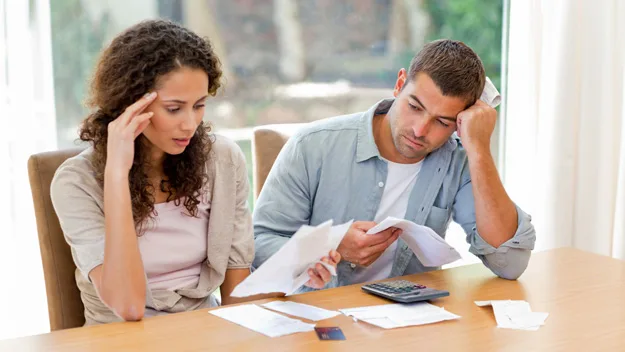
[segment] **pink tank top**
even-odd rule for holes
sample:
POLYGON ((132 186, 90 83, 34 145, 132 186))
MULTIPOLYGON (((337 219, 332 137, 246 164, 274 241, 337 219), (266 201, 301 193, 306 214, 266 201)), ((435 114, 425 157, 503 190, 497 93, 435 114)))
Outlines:
POLYGON ((149 221, 147 229, 139 239, 139 247, 148 281, 148 287, 152 290, 175 290, 183 288, 197 288, 201 267, 207 257, 207 237, 210 203, 207 197, 202 197, 202 201, 198 206, 198 217, 190 216, 183 204, 185 199, 181 199, 180 205, 176 206, 173 201, 165 203, 155 204, 156 216, 149 221))

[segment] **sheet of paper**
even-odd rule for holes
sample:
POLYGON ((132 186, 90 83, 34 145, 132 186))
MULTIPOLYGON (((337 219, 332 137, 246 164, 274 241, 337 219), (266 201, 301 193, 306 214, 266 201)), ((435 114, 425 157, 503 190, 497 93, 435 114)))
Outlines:
POLYGON ((243 305, 209 311, 209 313, 249 329, 263 334, 269 337, 276 337, 299 332, 306 332, 314 330, 315 324, 308 324, 296 319, 286 317, 274 312, 269 311, 253 304, 243 305))
POLYGON ((500 94, 490 79, 486 76, 485 85, 483 91, 480 98, 483 101, 493 108, 496 108, 501 102, 501 96, 500 94))
POLYGON ((434 231, 429 227, 418 225, 408 220, 391 217, 387 218, 374 227, 369 230, 367 234, 373 235, 392 227, 401 228, 403 231, 401 237, 415 254, 422 264, 429 267, 435 267, 450 263, 462 258, 455 248, 450 245, 434 231))
POLYGON ((543 325, 549 314, 541 312, 532 312, 528 302, 520 300, 494 300, 490 301, 475 301, 475 304, 481 307, 492 305, 496 321, 499 328, 536 331, 543 325))
POLYGON ((353 221, 340 225, 332 226, 332 219, 317 226, 303 226, 272 256, 234 289, 232 293, 232 297, 243 297, 258 294, 277 292, 282 292, 288 295, 293 294, 309 280, 307 269, 319 263, 329 269, 332 275, 336 275, 334 268, 320 261, 322 257, 327 256, 331 250, 336 249, 353 221))
POLYGON ((344 314, 352 317, 356 320, 361 320, 373 325, 388 329, 418 325, 422 325, 460 318, 461 317, 449 312, 444 309, 425 302, 410 304, 391 304, 338 310, 344 314))
POLYGON ((263 307, 277 311, 294 316, 304 318, 309 320, 316 321, 332 318, 340 314, 339 312, 324 309, 309 305, 287 301, 273 301, 262 305, 263 307))
POLYGON ((549 313, 541 312, 530 312, 523 314, 519 314, 513 317, 513 327, 509 328, 517 329, 530 330, 534 331, 539 329, 543 325, 544 325, 549 313))

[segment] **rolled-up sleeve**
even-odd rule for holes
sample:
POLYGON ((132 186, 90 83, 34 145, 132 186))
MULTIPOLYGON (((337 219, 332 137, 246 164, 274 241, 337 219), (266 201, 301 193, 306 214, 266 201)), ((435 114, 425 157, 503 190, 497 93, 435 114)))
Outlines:
POLYGON ((531 216, 515 205, 517 213, 517 229, 513 237, 496 248, 485 241, 480 235, 477 229, 476 222, 474 197, 468 167, 463 172, 461 184, 454 200, 452 216, 455 222, 461 225, 466 235, 466 239, 470 246, 469 251, 476 256, 494 273, 502 278, 513 280, 518 278, 525 270, 528 264, 536 239, 535 229, 531 223, 531 216))
POLYGON ((95 178, 80 168, 64 165, 59 168, 51 184, 51 199, 66 241, 70 246, 73 259, 76 266, 84 277, 90 281, 89 274, 94 268, 102 264, 104 259, 105 223, 103 210, 95 199, 99 196, 94 194, 98 188, 95 178))

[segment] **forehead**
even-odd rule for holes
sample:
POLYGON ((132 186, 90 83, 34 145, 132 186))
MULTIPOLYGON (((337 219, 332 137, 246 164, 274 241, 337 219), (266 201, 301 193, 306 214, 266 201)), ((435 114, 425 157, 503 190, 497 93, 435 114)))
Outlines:
POLYGON ((186 67, 182 67, 158 78, 156 84, 156 88, 160 95, 174 94, 178 96, 196 96, 200 97, 207 94, 209 83, 207 73, 200 69, 194 69, 186 67))
POLYGON ((464 98, 448 96, 444 96, 441 90, 431 78, 426 73, 418 73, 414 79, 408 81, 402 92, 407 98, 413 100, 411 96, 416 97, 430 115, 454 117, 466 108, 466 101, 464 98))

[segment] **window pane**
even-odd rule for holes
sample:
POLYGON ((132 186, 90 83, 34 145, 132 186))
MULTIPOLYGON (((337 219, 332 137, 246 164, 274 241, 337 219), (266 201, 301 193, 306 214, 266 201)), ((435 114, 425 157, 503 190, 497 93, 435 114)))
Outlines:
POLYGON ((51 0, 55 86, 59 147, 68 147, 76 144, 78 123, 88 114, 82 103, 88 90, 88 82, 100 50, 119 32, 140 20, 161 17, 179 22, 211 40, 223 63, 225 78, 222 91, 207 102, 205 119, 211 122, 217 131, 238 140, 246 155, 251 156, 250 143, 251 127, 271 123, 306 122, 337 115, 365 110, 380 99, 390 97, 398 69, 408 66, 410 60, 425 42, 440 38, 450 38, 464 41, 478 53, 484 62, 487 74, 498 87, 500 82, 502 24, 502 0, 235 0, 229 1, 207 0, 111 0, 105 1, 51 0))

